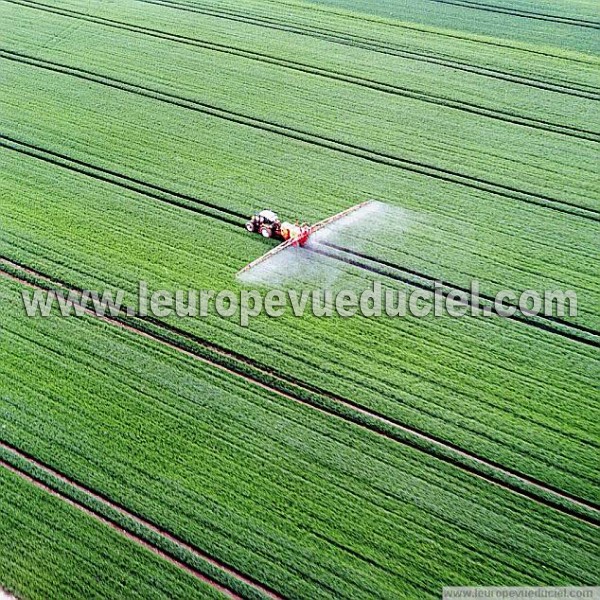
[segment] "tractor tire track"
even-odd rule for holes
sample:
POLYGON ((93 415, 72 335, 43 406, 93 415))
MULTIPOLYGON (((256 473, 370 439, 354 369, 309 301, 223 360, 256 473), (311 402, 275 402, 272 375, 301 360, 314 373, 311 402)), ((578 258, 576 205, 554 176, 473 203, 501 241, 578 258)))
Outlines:
MULTIPOLYGON (((39 489, 61 500, 67 504, 81 511, 102 524, 112 529, 131 541, 143 547, 159 557, 212 587, 227 597, 241 600, 241 597, 213 581, 198 571, 141 538, 124 529, 115 523, 88 508, 83 504, 72 499, 67 495, 59 492, 28 473, 15 467, 11 464, 0 458, 0 466, 25 480, 39 489)), ((18 453, 0 441, 0 447, 16 454, 18 453)), ((31 464, 41 468, 40 462, 30 460, 31 464)))
MULTIPOLYGON (((341 261, 356 267, 430 291, 435 291, 435 284, 439 282, 444 289, 440 290, 444 298, 457 290, 471 296, 470 290, 453 283, 434 278, 424 273, 403 267, 382 259, 370 256, 336 244, 325 242, 316 242, 310 249, 318 254, 341 261), (324 247, 334 250, 337 254, 324 249, 324 247)), ((531 317, 516 311, 515 315, 504 317, 563 337, 569 340, 600 348, 600 332, 588 327, 567 321, 559 316, 541 316, 531 317)), ((499 315, 495 308, 481 303, 473 304, 471 298, 465 305, 483 310, 488 306, 492 314, 499 315)), ((480 293, 480 298, 494 305, 495 297, 480 293)), ((516 305, 504 301, 504 306, 519 309, 516 305)))
MULTIPOLYGON (((276 373, 272 367, 262 366, 229 348, 217 344, 211 340, 210 342, 187 330, 165 322, 152 316, 144 315, 144 321, 175 335, 194 344, 199 344, 208 349, 217 351, 223 356, 234 357, 236 361, 240 361, 252 366, 261 368, 264 373, 272 373, 289 382, 298 383, 306 389, 311 385, 295 378, 288 373, 279 369, 276 373)), ((418 400, 416 405, 408 404, 414 408, 418 408, 419 412, 439 420, 439 413, 434 409, 430 409, 425 405, 431 400, 426 396, 417 393, 414 397, 418 400)), ((420 378, 424 381, 452 393, 456 393, 455 389, 443 382, 421 374, 420 378)), ((80 294, 82 289, 75 288, 70 284, 51 279, 46 275, 44 280, 58 287, 69 286, 80 294)), ((12 263, 36 278, 39 274, 28 268, 21 262, 13 260, 12 263)), ((570 474, 595 483, 586 476, 581 475, 564 464, 562 469, 570 474)), ((546 429, 560 435, 564 433, 562 429, 534 421, 539 425, 543 425, 546 429)), ((471 434, 480 435, 479 431, 468 426, 463 423, 460 428, 471 434)), ((505 444, 504 440, 488 434, 487 439, 500 445, 505 444)), ((582 444, 594 448, 600 447, 588 440, 576 437, 582 444)), ((310 387, 315 393, 324 394, 330 393, 322 388, 310 387)), ((295 357, 294 352, 290 353, 280 350, 283 357, 295 357)), ((343 382, 355 385, 354 381, 346 377, 340 377, 343 382)), ((519 373, 507 365, 502 368, 509 373, 519 373)), ((135 317, 134 311, 128 312, 127 306, 123 308, 127 316, 135 317)), ((529 452, 523 452, 526 457, 539 459, 536 455, 529 452)), ((14 247, 27 252, 27 246, 18 245, 14 247)), ((68 267, 65 262, 60 264, 68 267)), ((535 380, 538 384, 541 380, 535 380)))
POLYGON ((333 43, 365 49, 373 52, 436 65, 491 78, 558 93, 600 101, 600 95, 596 87, 565 80, 553 82, 499 70, 436 55, 404 49, 375 39, 322 28, 308 27, 258 15, 238 12, 227 9, 219 9, 182 4, 171 0, 137 0, 144 3, 153 4, 178 10, 205 15, 316 38, 333 43))
POLYGON ((274 600, 283 600, 281 596, 192 546, 104 495, 78 482, 13 445, 0 439, 0 450, 11 458, 10 462, 0 456, 0 466, 23 478, 30 483, 76 508, 175 566, 217 590, 227 597, 240 600, 244 597, 249 598, 270 598, 274 600), (248 589, 248 593, 242 596, 202 572, 175 555, 174 548, 202 563, 206 563, 243 583, 248 589), (94 504, 107 508, 106 512, 93 508, 94 504), (144 531, 144 538, 135 529, 144 531))
MULTIPOLYGON (((106 169, 5 136, 0 134, 0 146, 32 157, 62 168, 138 193, 147 197, 225 222, 239 228, 247 221, 247 216, 240 212, 217 205, 127 176, 115 171, 106 169), (207 206, 212 210, 204 210, 207 206)), ((433 278, 426 274, 397 265, 383 259, 367 255, 339 245, 328 243, 318 244, 351 256, 340 256, 313 246, 311 250, 331 258, 429 291, 439 282, 448 289, 443 292, 446 296, 454 291, 460 291, 470 294, 470 290, 452 283, 433 278), (381 265, 379 267, 370 265, 358 259, 381 265), (395 275, 385 268, 395 270, 395 275)), ((595 347, 600 347, 599 332, 591 328, 570 322, 557 316, 531 317, 518 313, 505 318, 549 332, 554 333, 571 340, 595 347)), ((493 304, 494 298, 480 293, 480 297, 493 304)), ((477 308, 484 308, 480 302, 477 308)), ((507 306, 515 306, 505 302, 507 306)))
POLYGON ((0 58, 89 81, 191 110, 237 124, 279 135, 293 140, 369 161, 377 164, 389 166, 510 199, 551 209, 560 212, 600 222, 600 210, 564 200, 554 198, 542 193, 522 190, 518 188, 445 168, 378 151, 352 143, 283 125, 268 120, 221 108, 217 106, 98 74, 90 71, 36 58, 0 48, 0 58))
MULTIPOLYGON (((363 494, 351 488, 345 483, 338 482, 333 485, 343 493, 348 493, 357 502, 368 502, 371 506, 384 512, 388 517, 396 518, 400 517, 385 503, 374 500, 372 496, 363 494)), ((462 539, 462 545, 466 547, 469 551, 477 553, 495 561, 513 572, 513 567, 510 562, 492 553, 486 552, 462 539)), ((376 493, 381 495, 392 502, 403 501, 401 495, 374 482, 370 482, 367 487, 376 493)), ((456 522, 442 511, 425 509, 435 520, 443 522, 449 529, 456 531, 463 528, 457 527, 456 522)), ((394 576, 402 575, 398 570, 389 568, 357 552, 353 552, 357 558, 385 571, 394 576)), ((336 541, 307 528, 302 528, 310 534, 318 537, 327 543, 337 547, 336 541)), ((492 536, 483 535, 479 532, 478 536, 493 544, 497 540, 492 536)), ((298 479, 310 485, 315 483, 301 475, 296 475, 298 479)), ((427 534, 429 531, 426 525, 422 524, 416 528, 427 534)), ((328 585, 324 584, 332 593, 334 597, 338 596, 337 590, 328 585)), ((532 559, 537 565, 547 567, 546 563, 539 559, 532 559)), ((400 520, 408 525, 415 525, 407 518, 400 518, 400 520)), ((552 569, 556 576, 565 575, 561 570, 552 569)), ((351 475, 350 480, 357 482, 363 481, 358 477, 351 475)), ((523 570, 515 572, 517 577, 527 575, 523 570)), ((253 454, 268 460, 268 454, 253 454)), ((416 584, 428 594, 429 590, 416 584)), ((310 580, 318 584, 318 580, 311 577, 310 580)), ((387 460, 382 460, 385 465, 389 464, 387 460)), ((0 458, 3 452, 0 447, 0 458)), ((304 460, 307 465, 311 461, 304 460)), ((283 473, 286 469, 278 469, 283 473)), ((133 391, 139 391, 134 386, 133 391)), ((36 415, 30 411, 29 415, 36 415)), ((225 531, 220 528, 221 534, 225 531)), ((189 414, 185 410, 183 414, 189 414)), ((305 573, 303 577, 307 577, 305 573)))
POLYGON ((595 21, 588 20, 571 17, 566 17, 512 8, 491 4, 475 2, 471 2, 467 0, 428 0, 430 1, 442 4, 453 5, 487 12, 491 12, 536 20, 549 21, 574 26, 586 28, 600 29, 600 23, 595 21))
MULTIPOLYGON (((122 309, 121 316, 98 316, 88 309, 88 314, 105 322, 152 340, 186 355, 239 377, 279 396, 314 409, 320 412, 359 426, 374 433, 422 452, 488 482, 589 524, 600 527, 600 506, 591 501, 580 498, 546 483, 465 450, 454 444, 380 413, 366 408, 357 403, 302 381, 294 377, 280 374, 250 358, 222 348, 211 342, 155 319, 128 316, 128 309, 122 309)), ((7 257, 0 256, 0 270, 1 274, 30 288, 52 292, 57 287, 80 294, 82 290, 7 257)))
POLYGON ((229 223, 238 227, 241 223, 238 219, 247 220, 247 216, 240 213, 185 194, 170 190, 163 187, 148 183, 113 170, 95 166, 80 160, 74 159, 65 155, 53 152, 31 144, 0 134, 0 147, 12 150, 77 173, 82 174, 99 181, 106 182, 160 201, 229 223))
MULTIPOLYGON (((4 443, 0 439, 0 466, 4 465, 8 468, 16 472, 16 468, 12 465, 8 465, 2 460, 1 453, 2 448, 8 449, 23 458, 29 457, 32 461, 32 465, 39 467, 43 466, 36 457, 28 453, 25 453, 11 444, 4 443)), ((377 486, 373 486, 373 489, 392 499, 396 500, 399 498, 394 494, 392 494, 384 488, 377 486)), ((443 521, 450 527, 454 527, 457 525, 441 514, 434 512, 433 514, 439 519, 443 521)), ((379 568, 385 568, 383 566, 373 562, 367 558, 357 553, 352 553, 361 560, 365 560, 374 564, 379 568)), ((490 555, 490 557, 507 567, 511 568, 511 565, 503 560, 496 556, 490 555)), ((326 536, 320 536, 316 532, 315 534, 327 543, 337 545, 335 541, 327 538, 326 536)), ((53 469, 51 469, 57 476, 63 480, 71 481, 62 474, 53 469)), ((114 528, 126 535, 129 533, 119 525, 115 525, 114 528)), ((481 552, 481 549, 476 548, 468 544, 465 545, 472 551, 481 552)), ((28 469, 27 472, 21 471, 24 477, 28 478, 30 477, 31 469, 28 469)), ((375 504, 381 509, 389 513, 389 509, 379 504, 375 504)), ((232 597, 239 598, 228 590, 224 588, 232 597)), ((7 277, 16 281, 19 281, 19 279, 8 275, 7 277)), ((341 489, 348 491, 348 489, 343 485, 341 489)), ((184 562, 182 568, 189 568, 184 562)), ((535 562, 543 566, 543 563, 536 560, 535 562)), ((58 286, 62 285, 59 282, 54 282, 58 286)), ((30 271, 31 275, 35 275, 34 271, 30 271)), ((355 496, 360 500, 363 496, 355 496)), ((45 463, 42 468, 48 468, 45 463)), ((52 494, 56 490, 50 490, 52 494)), ((494 541, 491 537, 488 541, 494 541)), ((23 271, 27 270, 24 266, 23 271)), ((134 331, 135 334, 140 332, 134 331)), ((555 572, 559 575, 559 571, 555 572)), ((335 593, 335 589, 331 591, 335 593)), ((197 356, 193 357, 197 359, 197 356)))
POLYGON ((323 68, 301 62, 284 59, 276 56, 172 33, 96 16, 72 10, 55 8, 32 0, 2 0, 9 3, 92 23, 194 47, 231 55, 300 72, 350 84, 399 97, 407 98, 488 118, 534 129, 552 132, 571 137, 600 143, 600 133, 573 126, 565 125, 500 109, 492 108, 466 101, 387 83, 330 69, 323 68))

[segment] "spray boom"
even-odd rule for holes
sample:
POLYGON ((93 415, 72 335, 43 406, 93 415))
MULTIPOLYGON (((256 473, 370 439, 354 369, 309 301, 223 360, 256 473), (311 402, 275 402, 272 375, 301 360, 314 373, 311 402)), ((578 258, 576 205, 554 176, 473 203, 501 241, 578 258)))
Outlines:
POLYGON ((258 233, 267 238, 275 238, 283 240, 280 244, 265 254, 250 263, 238 272, 238 276, 269 259, 283 250, 290 247, 301 247, 305 245, 312 234, 374 202, 370 200, 353 206, 337 214, 318 222, 311 226, 307 224, 298 225, 285 222, 281 223, 274 212, 266 210, 255 215, 246 225, 247 231, 258 233))

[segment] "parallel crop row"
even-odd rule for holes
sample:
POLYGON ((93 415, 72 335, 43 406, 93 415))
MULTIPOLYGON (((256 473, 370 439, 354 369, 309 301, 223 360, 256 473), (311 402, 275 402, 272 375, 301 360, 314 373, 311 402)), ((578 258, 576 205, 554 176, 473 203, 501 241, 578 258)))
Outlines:
MULTIPOLYGON (((240 228, 248 217, 242 213, 223 207, 135 179, 118 172, 101 169, 87 163, 4 136, 0 136, 0 145, 47 162, 138 193, 153 199, 171 204, 199 214, 209 216, 240 228)), ((470 294, 470 290, 452 283, 440 281, 426 274, 393 263, 388 260, 369 255, 335 243, 325 242, 315 246, 312 251, 392 279, 433 292, 436 281, 444 285, 446 297, 452 291, 460 291, 470 294), (329 252, 326 248, 333 249, 334 253, 329 252)), ((509 318, 561 335, 567 338, 597 347, 599 346, 597 330, 570 322, 568 318, 557 316, 530 317, 519 313, 509 318)), ((480 308, 487 305, 493 309, 494 297, 480 292, 480 297, 486 304, 479 302, 474 306, 470 300, 468 305, 480 308)), ((508 306, 519 308, 510 302, 504 302, 508 306)))
POLYGON ((159 593, 169 597, 198 597, 216 599, 225 597, 212 587, 185 574, 176 566, 158 557, 112 529, 99 523, 91 516, 66 503, 61 495, 55 495, 25 472, 4 461, 6 454, 0 450, 0 488, 2 492, 2 504, 0 508, 0 571, 2 575, 2 586, 22 597, 41 600, 58 595, 71 598, 74 594, 88 595, 90 591, 110 597, 116 593, 151 597, 159 593), (52 565, 61 577, 53 577, 46 567, 52 565))
POLYGON ((0 58, 89 81, 191 110, 222 119, 231 123, 250 127, 279 135, 294 141, 299 141, 375 163, 408 171, 429 177, 526 203, 534 204, 565 213, 596 221, 600 220, 600 211, 592 204, 575 202, 550 196, 543 192, 533 191, 521 188, 447 168, 378 150, 340 139, 314 133, 272 121, 237 112, 186 97, 103 75, 95 72, 71 67, 67 65, 39 59, 30 56, 0 48, 0 58))
MULTIPOLYGON (((600 524, 598 512, 600 507, 582 501, 546 484, 472 454, 457 446, 435 438, 395 420, 364 408, 351 400, 323 390, 292 375, 279 372, 235 351, 229 350, 178 327, 169 325, 154 317, 132 317, 127 315, 127 311, 124 307, 119 314, 108 319, 113 325, 121 326, 165 343, 171 347, 213 364, 279 394, 283 397, 311 406, 377 433, 387 438, 420 450, 458 468, 578 518, 594 524, 600 524)), ((52 291, 58 289, 79 294, 83 291, 24 265, 19 265, 0 256, 0 269, 3 273, 37 289, 52 291)))
POLYGON ((468 0, 429 0, 444 4, 449 4, 471 8, 478 10, 486 11, 544 21, 551 21, 571 25, 578 27, 587 27, 595 29, 600 29, 600 22, 596 21, 545 13, 536 11, 512 9, 508 6, 503 6, 495 4, 475 2, 468 0))
MULTIPOLYGON (((213 316, 200 320, 188 319, 177 322, 178 327, 230 349, 242 350, 244 354, 283 373, 290 373, 327 391, 350 398, 361 405, 485 457, 514 467, 519 471, 581 497, 595 500, 594 434, 587 419, 594 412, 592 382, 596 362, 591 348, 513 323, 471 320, 396 320, 278 319, 276 329, 269 318, 256 319, 249 331, 235 322, 213 316), (486 423, 473 418, 484 406, 486 411, 486 423), (533 343, 538 349, 534 358, 523 351, 533 343), (577 456, 577 466, 565 460, 565 456, 577 456), (572 360, 587 368, 572 371, 572 360), (542 378, 538 365, 546 365, 542 378)), ((52 277, 62 277, 81 287, 129 289, 134 300, 138 279, 147 281, 151 289, 230 288, 237 264, 242 266, 249 248, 261 252, 261 240, 248 237, 243 229, 215 227, 213 222, 170 207, 151 206, 144 198, 113 196, 100 184, 86 183, 86 199, 71 198, 67 186, 82 180, 37 164, 39 185, 50 173, 53 187, 60 180, 65 196, 35 213, 36 222, 51 221, 53 235, 25 236, 30 218, 22 210, 5 225, 3 254, 40 268, 52 277), (70 240, 70 224, 79 212, 90 235, 82 245, 80 238, 70 240), (211 239, 198 238, 196 230, 210 227, 211 239), (88 200, 98 194, 104 198, 97 208, 88 200), (110 214, 119 214, 119 220, 106 219, 110 214)), ((346 276, 364 286, 369 278, 349 272, 346 276)), ((312 285, 304 277, 297 277, 295 285, 312 285)), ((18 185, 18 197, 32 193, 18 185)), ((20 166, 29 174, 34 163, 20 166)), ((37 193, 46 196, 42 186, 37 193)), ((16 161, 10 160, 12 173, 16 161)))
POLYGON ((592 528, 496 488, 422 455, 283 400, 135 336, 89 320, 37 320, 33 326, 20 312, 13 284, 3 284, 2 323, 13 349, 0 368, 12 380, 3 439, 101 494, 117 499, 123 506, 218 559, 278 590, 283 596, 350 597, 360 591, 364 596, 397 597, 398 592, 435 598, 442 580, 463 581, 473 559, 480 563, 479 576, 510 582, 576 581, 584 583, 591 579, 592 528), (30 388, 33 380, 46 391, 41 395, 30 388), (60 362, 62 375, 59 381, 54 374, 60 362), (572 544, 577 544, 578 556, 572 559, 572 544), (423 553, 425 539, 432 551, 423 553), (146 394, 136 393, 141 384, 146 394), (22 369, 27 356, 28 371, 22 369))
MULTIPOLYGON (((525 200, 556 204, 553 200, 597 210, 594 193, 595 143, 500 122, 448 108, 443 110, 417 99, 394 97, 341 82, 323 82, 321 78, 235 57, 173 44, 144 36, 137 36, 142 57, 126 52, 131 33, 107 29, 91 23, 83 25, 81 33, 70 44, 70 60, 65 62, 62 51, 44 50, 43 56, 30 44, 27 19, 22 26, 13 28, 5 49, 43 61, 61 65, 75 75, 103 75, 105 84, 127 82, 132 93, 161 92, 165 102, 171 101, 195 110, 211 107, 224 110, 229 118, 246 117, 247 125, 262 128, 275 125, 305 142, 323 144, 337 152, 359 153, 361 157, 408 169, 471 187, 481 186, 504 195, 526 195, 525 200), (249 109, 246 92, 251 88, 257 98, 249 109), (180 68, 175 77, 168 65, 175 58, 180 68), (444 137, 444 144, 440 145, 440 132, 444 137), (493 140, 493 151, 489 146, 488 140, 493 140)), ((563 101, 548 93, 513 95, 511 89, 512 106, 530 104, 522 115, 533 119, 546 116, 545 111, 562 110, 563 101)), ((551 121, 593 132, 594 127, 578 122, 582 115, 593 115, 597 108, 597 102, 586 101, 570 107, 580 116, 561 115, 551 121)), ((47 35, 57 35, 71 20, 57 16, 47 20, 47 35)), ((414 85, 417 92, 433 93, 437 88, 414 85)), ((11 13, 23 9, 8 5, 11 13)), ((466 192, 457 188, 457 195, 466 192)))
POLYGON ((386 54, 416 61, 434 64, 491 78, 541 89, 579 97, 598 100, 598 94, 571 82, 558 83, 536 80, 530 77, 523 77, 512 73, 489 69, 476 64, 471 64, 413 51, 408 51, 397 45, 385 43, 380 40, 358 35, 349 35, 343 32, 315 27, 292 25, 289 19, 281 20, 241 11, 221 8, 216 9, 206 5, 198 5, 170 0, 139 0, 143 2, 156 4, 203 15, 211 15, 226 19, 234 20, 289 32, 323 39, 329 42, 363 48, 372 52, 386 54))
POLYGON ((265 599, 438 598, 443 585, 595 585, 600 507, 598 452, 600 345, 598 257, 600 198, 597 175, 600 95, 597 18, 585 1, 548 0, 440 0, 398 4, 367 0, 124 0, 114 3, 73 0, 0 0, 2 88, 0 105, 0 587, 24 597, 121 596, 265 599), (135 316, 140 290, 244 290, 250 281, 236 278, 239 269, 277 243, 245 232, 244 221, 260 209, 273 209, 285 220, 315 222, 366 199, 378 199, 367 218, 315 234, 309 247, 280 253, 254 287, 361 292, 376 284, 392 292, 431 291, 439 280, 446 295, 479 281, 479 307, 490 307, 498 290, 575 291, 578 315, 440 318, 315 316, 257 316, 246 326, 211 309, 205 317, 135 316), (123 310, 108 316, 27 318, 20 295, 57 289, 76 295, 84 289, 125 293, 123 310))
MULTIPOLYGON (((530 58, 541 56, 551 59, 560 58, 574 65, 594 62, 599 48, 594 23, 598 23, 600 18, 593 2, 585 0, 575 3, 568 0, 537 0, 534 6, 530 0, 496 0, 493 4, 505 11, 501 13, 484 10, 493 3, 469 2, 445 2, 436 7, 431 0, 405 5, 375 2, 371 0, 320 0, 308 7, 306 3, 290 0, 267 0, 267 7, 259 0, 245 0, 244 7, 266 16, 319 25, 326 23, 346 32, 360 30, 393 43, 403 38, 407 32, 412 32, 422 40, 452 40, 455 50, 470 42, 472 53, 478 57, 477 50, 485 51, 501 47, 500 60, 514 59, 508 63, 511 69, 521 67, 516 56, 517 52, 528 53, 530 58), (540 21, 515 12, 549 14, 559 18, 540 21), (592 24, 591 28, 578 26, 576 22, 592 24)), ((218 0, 218 7, 238 9, 240 5, 228 0, 218 0)), ((205 1, 188 2, 194 6, 207 6, 205 1)))
POLYGON ((130 23, 95 16, 87 13, 63 9, 27 0, 4 0, 9 2, 77 19, 186 45, 240 57, 282 67, 303 73, 320 76, 328 79, 350 83, 357 86, 397 96, 415 99, 439 106, 456 109, 472 114, 483 116, 513 124, 523 125, 531 128, 560 133, 567 136, 594 141, 600 141, 600 134, 582 128, 549 121, 505 110, 498 109, 463 100, 458 100, 448 97, 379 81, 296 61, 287 60, 276 56, 221 44, 216 44, 210 41, 179 35, 166 31, 143 27, 130 23))

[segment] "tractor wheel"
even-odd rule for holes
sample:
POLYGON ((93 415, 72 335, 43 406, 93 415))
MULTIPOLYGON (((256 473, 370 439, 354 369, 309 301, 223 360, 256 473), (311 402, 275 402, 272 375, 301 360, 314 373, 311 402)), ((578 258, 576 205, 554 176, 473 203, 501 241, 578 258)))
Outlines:
POLYGON ((246 223, 245 228, 246 228, 248 232, 253 233, 255 230, 254 222, 250 221, 246 223))
POLYGON ((260 232, 263 237, 266 238, 271 238, 272 234, 272 230, 268 227, 263 227, 260 232))

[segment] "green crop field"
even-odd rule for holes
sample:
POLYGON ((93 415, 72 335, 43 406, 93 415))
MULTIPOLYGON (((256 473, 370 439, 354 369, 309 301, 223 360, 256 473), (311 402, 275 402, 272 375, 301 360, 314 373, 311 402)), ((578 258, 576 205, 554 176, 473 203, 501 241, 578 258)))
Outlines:
POLYGON ((0 591, 21 598, 117 598, 434 599, 448 586, 595 586, 600 579, 600 174, 600 7, 593 0, 422 0, 411 2, 384 0, 119 0, 0 0, 0 591), (150 290, 281 291, 292 293, 316 289, 420 293, 423 304, 462 291, 471 314, 461 318, 438 316, 257 315, 246 324, 212 310, 202 317, 128 312, 141 302, 140 281, 150 290), (376 200, 364 215, 316 232, 306 248, 289 248, 240 279, 239 270, 277 246, 277 241, 250 234, 243 226, 254 213, 270 208, 285 220, 315 223, 367 200, 376 200), (527 292, 567 291, 577 297, 577 314, 530 314, 516 299, 527 292), (76 301, 83 289, 122 293, 123 307, 99 316, 76 301), (26 315, 25 300, 35 294, 71 294, 68 318, 54 304, 47 317, 26 315), (515 293, 509 318, 481 313, 506 289, 515 293))

